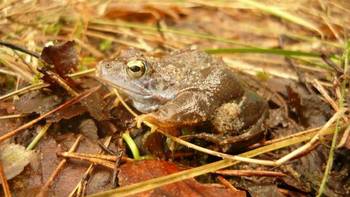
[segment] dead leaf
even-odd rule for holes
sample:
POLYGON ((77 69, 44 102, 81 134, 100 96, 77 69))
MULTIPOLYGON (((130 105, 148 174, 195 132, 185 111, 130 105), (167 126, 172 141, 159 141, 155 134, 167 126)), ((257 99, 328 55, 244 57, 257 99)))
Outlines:
POLYGON ((73 41, 69 41, 65 43, 52 46, 45 47, 42 52, 41 57, 45 62, 49 64, 54 66, 54 71, 62 77, 65 77, 65 75, 77 70, 77 66, 79 62, 78 54, 76 49, 75 46, 75 42, 73 41))
POLYGON ((86 108, 80 104, 78 103, 79 104, 75 104, 60 111, 55 113, 48 117, 47 121, 50 122, 58 122, 64 119, 68 120, 72 118, 83 114, 86 112, 86 108))
POLYGON ((25 150, 25 147, 17 144, 6 144, 0 147, 0 159, 2 163, 6 177, 7 179, 11 179, 19 174, 23 171, 24 167, 28 165, 33 157, 33 151, 25 150))
POLYGON ((93 118, 100 121, 109 119, 110 117, 108 109, 108 103, 103 99, 102 92, 99 91, 92 93, 90 96, 82 100, 82 105, 86 107, 87 110, 93 118))
MULTIPOLYGON (((10 131, 18 127, 22 124, 22 119, 0 119, 0 135, 3 135, 9 131, 10 131)), ((0 102, 0 116, 8 115, 10 114, 14 114, 15 112, 12 102, 0 102)))
POLYGON ((284 197, 285 195, 279 191, 277 186, 275 185, 260 185, 258 186, 253 186, 248 188, 249 192, 252 197, 264 197, 268 196, 279 197, 284 197))
POLYGON ((89 138, 89 139, 96 140, 98 139, 98 135, 97 133, 98 129, 96 125, 96 124, 93 119, 88 119, 84 120, 80 123, 79 128, 80 132, 85 136, 89 138))
POLYGON ((97 168, 99 169, 95 169, 93 175, 89 181, 88 184, 86 193, 87 195, 92 194, 103 191, 108 190, 113 188, 112 181, 112 171, 102 168, 97 168))
MULTIPOLYGON (((153 190, 140 193, 132 196, 145 197, 149 197, 150 196, 154 197, 159 196, 163 196, 166 194, 171 194, 174 196, 203 196, 207 197, 214 196, 231 196, 241 197, 246 196, 245 191, 233 191, 229 189, 222 186, 208 184, 204 184, 197 182, 194 178, 174 183, 154 189, 153 190)), ((161 160, 140 160, 142 161, 129 162, 125 164, 120 167, 120 171, 118 177, 120 186, 128 185, 140 182, 154 178, 163 176, 178 172, 182 170, 182 169, 173 163, 161 160)))
POLYGON ((125 2, 112 2, 107 8, 105 12, 106 17, 113 19, 117 19, 117 18, 129 21, 148 22, 153 22, 158 21, 164 18, 169 18, 176 21, 180 19, 181 16, 187 15, 188 11, 184 8, 179 7, 174 5, 170 5, 146 3, 132 3, 132 4, 125 2))
POLYGON ((15 101, 15 106, 17 111, 21 113, 27 113, 27 114, 36 112, 34 113, 42 114, 47 112, 51 110, 63 100, 59 97, 51 94, 45 94, 44 92, 40 91, 35 91, 33 92, 27 93, 20 97, 20 99, 15 101))
POLYGON ((42 68, 38 69, 43 75, 42 78, 43 81, 51 85, 50 88, 54 91, 59 93, 62 92, 60 86, 57 84, 56 75, 64 80, 66 84, 73 88, 77 86, 73 80, 66 75, 78 70, 77 67, 79 63, 79 58, 77 50, 75 46, 75 41, 69 41, 62 44, 55 45, 53 46, 49 46, 44 48, 41 54, 41 58, 48 64, 42 68), (50 72, 47 71, 52 71, 50 72))

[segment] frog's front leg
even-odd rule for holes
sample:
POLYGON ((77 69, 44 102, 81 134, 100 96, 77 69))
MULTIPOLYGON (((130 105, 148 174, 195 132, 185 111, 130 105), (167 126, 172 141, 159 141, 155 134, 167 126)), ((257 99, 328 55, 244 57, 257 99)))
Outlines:
POLYGON ((142 115, 137 118, 140 127, 141 122, 147 122, 151 123, 156 126, 162 128, 174 128, 182 126, 193 125, 208 120, 209 114, 211 110, 210 105, 204 93, 194 91, 190 92, 184 92, 179 94, 176 98, 161 106, 157 111, 150 113, 142 115))

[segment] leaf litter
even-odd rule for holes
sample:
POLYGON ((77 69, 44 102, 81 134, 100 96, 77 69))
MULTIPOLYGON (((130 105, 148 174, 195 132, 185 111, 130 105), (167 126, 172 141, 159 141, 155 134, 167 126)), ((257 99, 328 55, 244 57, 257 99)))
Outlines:
MULTIPOLYGON (((70 159, 49 184, 47 195, 66 196, 70 194, 87 195, 109 190, 108 194, 117 194, 125 188, 137 188, 144 193, 134 194, 140 196, 158 196, 162 194, 173 194, 207 196, 214 194, 245 196, 293 196, 308 195, 345 196, 350 193, 349 176, 349 156, 350 138, 347 126, 348 112, 337 121, 343 146, 335 149, 331 170, 325 175, 325 166, 328 162, 332 135, 323 136, 307 151, 279 167, 272 167, 243 163, 226 165, 224 160, 169 142, 165 145, 155 137, 153 144, 157 144, 160 160, 147 160, 135 161, 122 159, 121 163, 113 163, 118 160, 108 161, 109 169, 102 167, 105 159, 98 144, 104 137, 113 137, 111 143, 103 148, 107 154, 119 155, 124 152, 123 157, 131 157, 131 150, 121 141, 123 132, 129 132, 143 156, 151 157, 142 139, 148 128, 135 129, 133 118, 119 103, 118 99, 105 88, 99 88, 65 107, 59 107, 66 101, 100 85, 92 76, 87 75, 76 78, 68 77, 78 71, 93 68, 95 63, 102 58, 117 57, 120 51, 130 46, 161 54, 169 51, 194 45, 213 54, 223 56, 226 63, 243 77, 245 81, 268 100, 270 109, 266 139, 234 154, 257 150, 277 143, 276 139, 288 138, 298 132, 321 127, 340 109, 349 103, 348 82, 349 45, 347 39, 350 20, 347 11, 350 7, 347 2, 337 1, 262 1, 240 1, 224 4, 220 2, 198 0, 183 2, 138 1, 133 4, 126 2, 112 2, 96 3, 85 1, 75 3, 61 2, 36 2, 31 4, 22 2, 1 3, 5 28, 0 33, 2 39, 36 52, 42 52, 39 61, 27 54, 1 47, 1 68, 20 75, 16 76, 1 72, 0 86, 2 95, 29 86, 29 81, 51 85, 35 91, 30 90, 19 98, 15 96, 0 97, 1 115, 6 119, 0 119, 2 135, 26 123, 23 132, 6 139, 10 144, 1 143, 1 147, 18 146, 22 149, 34 139, 37 128, 48 122, 53 124, 34 150, 41 154, 41 159, 32 155, 23 163, 19 163, 9 182, 11 191, 15 195, 23 195, 29 191, 40 192, 63 158, 56 155, 67 150, 80 132, 83 136, 77 152, 97 154, 94 170, 87 170, 89 160, 70 159), (287 175, 282 177, 246 176, 223 175, 239 191, 233 191, 217 184, 217 174, 202 174, 195 180, 191 174, 186 180, 176 178, 177 182, 164 186, 157 182, 160 186, 147 190, 148 185, 142 185, 143 181, 188 171, 190 174, 213 162, 218 165, 227 166, 232 170, 270 171, 287 175), (31 115, 23 118, 8 118, 4 116, 16 113, 31 115), (115 181, 119 184, 116 190, 111 190, 115 181), (59 41, 50 46, 44 47, 50 41, 59 41), (284 41, 282 48, 280 41, 282 36, 284 41), (327 183, 321 186, 325 176, 327 183), (84 67, 87 59, 89 68, 84 67), (50 116, 42 116, 54 111, 50 116), (19 66, 14 69, 13 63, 19 66)), ((259 155, 259 159, 276 160, 301 146, 290 145, 282 149, 259 155)), ((190 142, 217 150, 214 145, 199 140, 190 142)), ((5 169, 11 165, 2 163, 5 169)))

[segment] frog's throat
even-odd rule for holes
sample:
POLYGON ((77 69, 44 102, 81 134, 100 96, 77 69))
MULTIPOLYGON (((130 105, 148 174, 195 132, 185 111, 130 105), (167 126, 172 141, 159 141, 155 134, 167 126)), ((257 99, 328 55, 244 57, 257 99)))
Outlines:
POLYGON ((139 91, 135 91, 130 89, 128 89, 124 87, 111 82, 111 81, 103 79, 102 77, 98 77, 97 75, 97 79, 104 84, 108 85, 109 86, 117 89, 125 93, 125 94, 134 96, 138 97, 147 98, 152 97, 152 94, 148 92, 144 91, 143 92, 139 91))

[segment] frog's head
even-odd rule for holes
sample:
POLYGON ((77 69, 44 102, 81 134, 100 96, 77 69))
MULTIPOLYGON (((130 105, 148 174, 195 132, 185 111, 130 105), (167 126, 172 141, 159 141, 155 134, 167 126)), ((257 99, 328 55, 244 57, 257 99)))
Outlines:
POLYGON ((144 56, 140 50, 130 49, 121 53, 119 57, 115 59, 101 62, 97 65, 97 75, 99 79, 108 84, 117 88, 127 95, 133 102, 135 108, 144 113, 156 110, 161 105, 175 96, 169 89, 169 85, 165 79, 163 78, 161 72, 157 70, 160 66, 156 58, 144 56))

